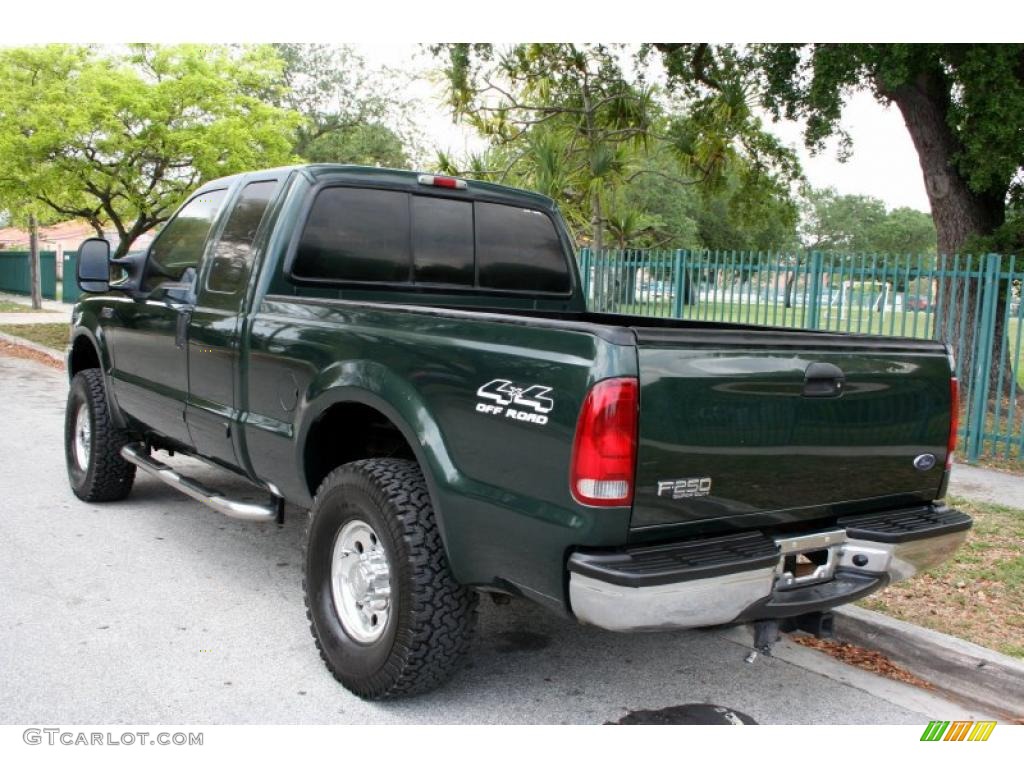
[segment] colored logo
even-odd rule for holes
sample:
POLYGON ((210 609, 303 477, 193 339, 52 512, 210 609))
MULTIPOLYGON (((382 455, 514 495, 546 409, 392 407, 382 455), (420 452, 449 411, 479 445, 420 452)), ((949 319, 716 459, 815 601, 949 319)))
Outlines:
POLYGON ((921 737, 920 741, 987 741, 996 725, 996 721, 930 721, 921 737))

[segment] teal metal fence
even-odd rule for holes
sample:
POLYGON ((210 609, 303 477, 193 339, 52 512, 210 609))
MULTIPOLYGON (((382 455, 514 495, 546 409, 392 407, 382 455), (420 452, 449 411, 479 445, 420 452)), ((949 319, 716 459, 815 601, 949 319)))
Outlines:
MULTIPOLYGON (((27 295, 31 294, 29 252, 9 251, 0 251, 0 291, 27 295)), ((56 253, 49 251, 41 251, 40 256, 42 298, 56 299, 56 253)))
POLYGON ((62 302, 73 304, 77 302, 81 293, 77 283, 77 252, 64 252, 63 262, 62 279, 62 302))
POLYGON ((1020 461, 1024 458, 1024 312, 1020 294, 1024 276, 1024 258, 994 254, 937 259, 933 256, 892 256, 814 252, 782 253, 723 251, 687 251, 605 250, 596 253, 584 248, 579 254, 582 279, 591 310, 662 317, 950 340, 961 353, 956 361, 961 388, 961 451, 971 463, 984 455, 1020 461))

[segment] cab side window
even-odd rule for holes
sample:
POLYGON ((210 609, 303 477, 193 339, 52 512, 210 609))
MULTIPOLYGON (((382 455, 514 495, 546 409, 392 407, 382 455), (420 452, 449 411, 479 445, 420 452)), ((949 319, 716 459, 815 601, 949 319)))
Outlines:
POLYGON ((206 280, 206 289, 211 292, 232 295, 238 294, 245 286, 252 264, 254 242, 264 215, 278 187, 278 181, 269 180, 250 183, 244 188, 228 218, 222 233, 214 249, 209 273, 206 280))
POLYGON ((143 284, 143 291, 150 292, 165 283, 189 284, 195 281, 197 268, 201 259, 210 230, 226 194, 226 190, 221 189, 208 192, 194 198, 185 205, 160 233, 150 247, 143 284))

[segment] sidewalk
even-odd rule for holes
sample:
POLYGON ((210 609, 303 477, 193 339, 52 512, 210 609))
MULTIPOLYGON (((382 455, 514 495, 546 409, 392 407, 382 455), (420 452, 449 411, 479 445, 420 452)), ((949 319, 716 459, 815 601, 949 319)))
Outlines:
MULTIPOLYGON (((66 323, 70 322, 73 306, 59 301, 44 299, 42 303, 44 312, 0 312, 0 325, 26 325, 37 324, 66 323)), ((31 301, 29 297, 20 294, 0 293, 0 301, 22 304, 31 309, 31 301)))
POLYGON ((970 499, 1024 510, 1024 477, 1004 472, 960 463, 955 463, 949 487, 950 494, 970 499))

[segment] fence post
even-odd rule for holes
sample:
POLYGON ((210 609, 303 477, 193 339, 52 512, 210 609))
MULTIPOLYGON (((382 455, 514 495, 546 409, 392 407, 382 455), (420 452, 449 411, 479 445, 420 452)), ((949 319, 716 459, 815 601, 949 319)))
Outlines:
POLYGON ((583 292, 584 296, 584 305, 589 307, 590 301, 590 297, 591 267, 590 269, 591 254, 590 249, 585 247, 580 251, 580 266, 583 292))
POLYGON ((808 267, 808 278, 809 284, 807 294, 807 306, 805 306, 805 327, 812 330, 819 328, 820 301, 823 273, 823 259, 821 251, 813 251, 810 255, 808 267))
POLYGON ((673 256, 673 280, 674 288, 672 308, 672 316, 675 318, 682 318, 686 286, 684 271, 684 251, 681 249, 675 249, 673 256))
POLYGON ((999 275, 1001 258, 999 254, 988 254, 985 258, 985 264, 981 280, 981 314, 978 322, 973 359, 970 424, 968 430, 967 460, 972 464, 976 463, 983 449, 986 408, 992 357, 996 341, 994 337, 999 295, 999 275))

